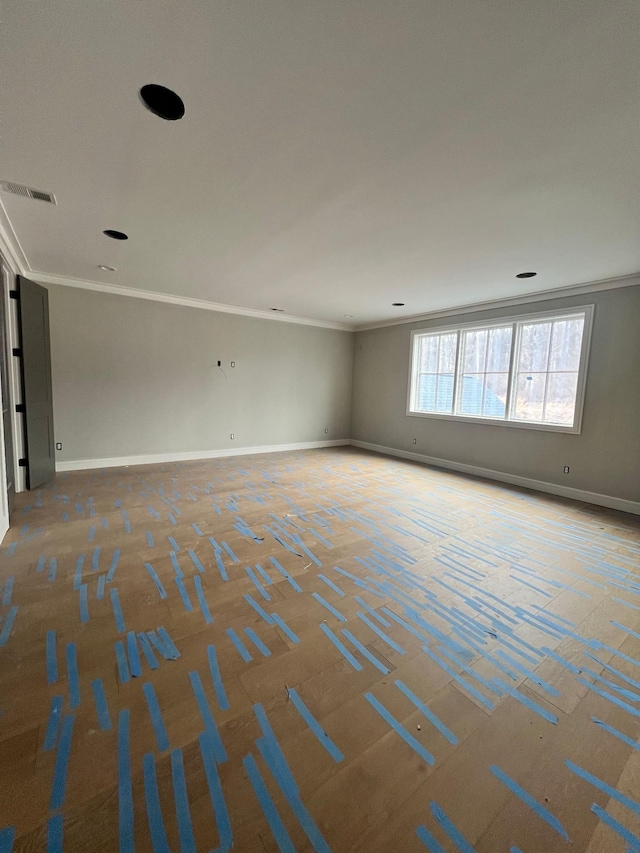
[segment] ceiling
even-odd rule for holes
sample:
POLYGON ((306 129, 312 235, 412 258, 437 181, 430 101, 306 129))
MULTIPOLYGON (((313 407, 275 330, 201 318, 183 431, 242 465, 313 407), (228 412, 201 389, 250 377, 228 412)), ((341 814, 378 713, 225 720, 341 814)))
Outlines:
POLYGON ((290 314, 326 321, 359 324, 628 275, 640 271, 640 50, 640 4, 635 0, 276 0, 108 0, 5 0, 0 38, 0 178, 56 193, 57 206, 4 194, 0 198, 35 278, 40 273, 188 297, 252 309, 282 308, 290 314), (175 90, 186 103, 185 119, 167 123, 144 108, 137 94, 141 86, 155 82, 175 90), (114 242, 101 233, 109 228, 128 232, 128 242, 114 242), (515 273, 532 270, 538 277, 519 281, 515 273), (97 269, 100 264, 118 267, 114 274, 97 269))

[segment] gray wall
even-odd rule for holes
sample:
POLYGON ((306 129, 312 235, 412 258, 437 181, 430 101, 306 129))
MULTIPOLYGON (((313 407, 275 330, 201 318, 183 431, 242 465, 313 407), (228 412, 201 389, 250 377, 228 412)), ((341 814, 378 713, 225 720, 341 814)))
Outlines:
POLYGON ((66 287, 49 286, 54 407, 56 441, 64 443, 56 461, 66 461, 160 453, 183 452, 349 438, 354 333, 227 314, 66 287), (221 359, 227 380, 216 365, 221 359))
POLYGON ((636 286, 541 302, 359 332, 356 336, 352 414, 352 438, 362 441, 557 484, 635 501, 640 501, 640 287, 636 286), (587 304, 595 304, 593 329, 581 435, 406 416, 406 407, 411 329, 445 327, 463 323, 587 304), (570 465, 570 475, 563 474, 563 465, 570 465))

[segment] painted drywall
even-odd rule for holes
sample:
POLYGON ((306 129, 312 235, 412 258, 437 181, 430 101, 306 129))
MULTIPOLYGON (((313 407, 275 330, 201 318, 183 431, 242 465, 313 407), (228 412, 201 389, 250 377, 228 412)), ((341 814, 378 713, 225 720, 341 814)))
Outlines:
POLYGON ((244 317, 66 287, 49 286, 55 437, 64 447, 57 454, 57 463, 141 455, 182 453, 349 438, 354 333, 244 317))
POLYGON ((352 415, 352 439, 555 484, 638 502, 640 496, 640 287, 628 287, 584 295, 461 315, 358 332, 355 340, 352 415), (411 329, 449 327, 461 323, 553 310, 587 304, 595 306, 582 429, 580 435, 407 416, 406 411, 411 329), (571 467, 568 475, 563 474, 564 465, 571 467))

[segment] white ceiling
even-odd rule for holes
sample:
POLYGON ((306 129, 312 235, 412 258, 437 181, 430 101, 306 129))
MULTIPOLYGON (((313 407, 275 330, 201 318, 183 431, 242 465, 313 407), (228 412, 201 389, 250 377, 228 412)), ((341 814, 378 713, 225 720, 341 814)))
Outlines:
POLYGON ((2 203, 33 271, 258 309, 277 307, 308 318, 357 324, 631 274, 640 271, 639 61, 640 3, 636 0, 224 0, 4 0, 0 48, 0 177, 56 193, 57 207, 2 194, 2 203), (137 97, 140 86, 156 82, 178 91, 187 106, 183 121, 165 122, 145 110, 137 97), (119 244, 101 234, 107 227, 127 231, 130 241, 119 244), (516 272, 537 270, 536 279, 517 281, 516 272), (99 263, 118 267, 116 274, 97 270, 99 263))

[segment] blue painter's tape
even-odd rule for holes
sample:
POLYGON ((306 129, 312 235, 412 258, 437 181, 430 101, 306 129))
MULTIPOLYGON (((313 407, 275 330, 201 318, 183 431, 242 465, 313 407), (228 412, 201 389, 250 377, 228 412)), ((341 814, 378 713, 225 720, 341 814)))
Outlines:
POLYGON ((130 711, 126 709, 120 711, 118 725, 118 751, 117 756, 118 778, 119 828, 119 853, 134 853, 134 818, 130 755, 130 711))
POLYGON ((129 682, 131 677, 130 674, 125 650, 122 641, 117 641, 115 644, 115 649, 120 681, 123 684, 129 682))
POLYGON ((565 841, 570 842, 568 834, 558 819, 544 806, 540 803, 507 774, 496 765, 492 765, 489 769, 503 784, 517 796, 533 811, 544 821, 552 827, 565 841))
POLYGON ((597 804, 592 804, 591 811, 604 823, 619 835, 626 843, 630 845, 630 850, 635 851, 640 851, 640 838, 632 833, 622 824, 610 815, 597 804))
POLYGON ((168 518, 171 524, 175 526, 177 525, 177 522, 174 516, 170 511, 168 514, 168 518))
POLYGON ((616 668, 601 660, 596 656, 586 651, 584 654, 604 667, 607 671, 612 673, 622 680, 639 690, 640 690, 640 683, 626 675, 616 668))
POLYGON ((189 598, 188 593, 184 585, 182 578, 176 576, 174 579, 179 591, 186 611, 190 612, 194 609, 189 598))
POLYGON ((262 577, 267 585, 272 585, 273 582, 264 568, 259 564, 255 564, 256 569, 262 577))
POLYGON ((171 753, 171 763, 174 795, 181 853, 196 853, 196 847, 191 818, 186 783, 182 751, 181 749, 174 749, 171 753))
POLYGON ((62 722, 61 733, 55 765, 52 790, 50 802, 50 811, 57 811, 63 804, 65 796, 67 771, 70 750, 74 724, 74 715, 70 714, 65 716, 62 722))
POLYGON ((415 706, 437 729, 452 745, 457 745, 458 739, 444 723, 400 680, 396 680, 395 684, 401 691, 415 706))
POLYGON ((296 708, 307 724, 313 733, 335 762, 338 763, 344 760, 344 756, 312 714, 295 689, 289 688, 288 692, 289 696, 296 708))
POLYGON ((91 684, 95 702, 98 720, 101 730, 110 730, 112 725, 102 680, 99 678, 94 680, 91 684))
POLYGON ((92 557, 92 571, 99 571, 99 564, 100 548, 99 546, 94 549, 92 557))
POLYGON ((320 623, 320 628, 356 671, 360 671, 364 668, 360 663, 341 641, 325 623, 320 623))
POLYGON ((245 632, 255 645, 262 654, 263 656, 268 657, 272 654, 267 646, 266 646, 253 629, 246 627, 245 632))
POLYGON ((345 592, 342 590, 333 582, 322 573, 318 573, 317 577, 325 583, 332 589, 340 596, 343 597, 345 596, 345 592))
POLYGON ((572 772, 585 780, 611 798, 633 811, 636 815, 640 816, 640 804, 625 795, 616 789, 613 788, 595 776, 569 760, 565 758, 565 764, 572 772))
POLYGON ((180 653, 177 647, 173 641, 164 627, 160 626, 158 629, 158 634, 161 640, 169 652, 176 658, 180 658, 180 653))
POLYGON ((539 715, 544 719, 556 725, 558 724, 558 719, 556 715, 548 711, 542 706, 527 697, 516 689, 512 687, 499 678, 494 678, 493 682, 499 687, 515 699, 539 715))
POLYGON ((48 577, 48 582, 51 582, 55 580, 57 572, 57 560, 54 558, 50 558, 50 569, 48 577))
POLYGON ((143 684, 143 690, 146 700, 159 751, 164 751, 170 748, 169 740, 163 720, 155 691, 152 684, 148 682, 143 684))
POLYGON ((237 650, 246 663, 250 662, 253 658, 234 629, 228 628, 226 632, 237 650))
POLYGON ((293 539, 296 543, 307 555, 316 565, 320 567, 324 564, 308 549, 299 535, 300 534, 294 534, 293 539))
POLYGON ((357 611, 357 616, 388 645, 400 654, 405 655, 407 651, 384 632, 363 613, 361 611, 357 611))
POLYGON ((218 569, 220 574, 223 581, 228 581, 228 575, 225 567, 222 561, 221 556, 219 551, 215 551, 215 557, 218 569))
POLYGON ((640 751, 640 745, 637 740, 626 735, 598 718, 592 717, 592 721, 597 725, 617 738, 635 750, 640 751))
POLYGON ((96 527, 95 525, 91 525, 89 529, 88 536, 88 541, 91 542, 94 540, 96 532, 96 527))
POLYGON ((243 597, 250 605, 268 624, 273 625, 274 621, 272 617, 253 599, 251 595, 245 594, 243 597))
POLYGON ((0 829, 0 853, 11 853, 15 836, 15 826, 8 826, 0 829))
POLYGON ((134 631, 129 631, 127 634, 127 648, 131 675, 134 677, 139 677, 142 675, 141 664, 137 644, 136 635, 134 631))
POLYGON ((188 549, 188 553, 194 565, 198 572, 202 573, 206 572, 201 562, 195 553, 192 549, 188 549))
POLYGON ((357 595, 353 597, 368 613, 380 622, 383 626, 388 628, 391 627, 391 623, 379 614, 376 610, 366 603, 366 601, 357 595))
POLYGON ((149 531, 147 531, 146 534, 147 543, 149 547, 155 547, 155 545, 152 533, 149 531))
POLYGON ((100 575, 98 579, 97 588, 97 592, 96 594, 97 600, 103 600, 104 596, 106 577, 105 575, 100 575))
POLYGON ((157 573, 150 563, 144 563, 145 568, 151 577, 157 589, 161 599, 166 599, 167 595, 166 591, 157 573))
POLYGON ((271 562, 280 573, 289 583, 297 592, 302 592, 302 589, 292 576, 285 570, 282 566, 274 557, 269 557, 271 562))
POLYGON ((204 593, 200 576, 196 575, 194 578, 194 584, 198 601, 206 623, 210 624, 214 621, 209 609, 204 593))
POLYGON ((251 568, 252 567, 246 566, 245 570, 247 574, 258 591, 265 601, 271 601, 271 597, 268 592, 260 582, 251 568))
POLYGON ((117 588, 113 588, 110 590, 110 594, 117 630, 120 633, 126 633, 126 628, 120 604, 117 588))
POLYGON ((149 666, 152 670, 158 669, 159 665, 152 648, 148 636, 143 632, 139 632, 137 635, 144 656, 149 666))
POLYGON ((388 674, 391 671, 372 653, 347 629, 342 629, 342 634, 349 639, 362 655, 366 658, 384 675, 388 674))
POLYGON ((227 755, 213 716, 209 707, 204 691, 198 671, 191 671, 189 675, 192 686, 200 712, 205 725, 205 730, 213 750, 216 762, 219 764, 227 760, 227 755))
POLYGON ((423 646, 423 650, 446 672, 469 693, 476 698, 479 702, 490 710, 494 708, 494 703, 489 700, 482 694, 467 680, 461 676, 444 661, 431 651, 428 646, 423 646))
POLYGON ((63 847, 63 815, 60 814, 51 816, 47 823, 47 853, 62 853, 63 847))
POLYGON ((176 552, 172 550, 170 553, 170 557, 176 576, 180 578, 184 578, 184 573, 181 568, 177 559, 176 552))
POLYGON ((541 647, 541 651, 545 653, 549 657, 567 669, 574 674, 580 674, 581 670, 577 667, 570 663, 570 662, 554 651, 545 646, 541 647))
POLYGON ((431 812, 437 821, 453 842, 458 848, 461 853, 475 853, 474 849, 450 819, 436 802, 432 801, 430 805, 431 812))
POLYGON ((240 561, 239 560, 229 546, 225 541, 221 542, 223 548, 225 549, 234 563, 239 563, 240 561))
POLYGON ((578 678, 577 681, 599 695, 622 708, 633 716, 640 717, 640 711, 617 697, 608 692, 597 687, 593 684, 582 678, 578 678))
POLYGON ((401 725, 382 703, 380 703, 372 693, 368 692, 364 694, 367 700, 378 713, 396 732, 424 761, 430 765, 435 765, 435 757, 401 725))
POLYGON ((122 504, 122 499, 117 499, 114 504, 114 508, 120 508, 122 504))
POLYGON ((280 628, 285 634, 292 643, 298 644, 300 641, 296 634, 292 631, 288 625, 284 622, 278 614, 274 613, 273 618, 274 624, 280 628))
POLYGON ((120 553, 120 549, 115 549, 109 571, 108 571, 106 580, 109 584, 113 579, 118 563, 120 553))
POLYGON ((226 710, 230 707, 222 679, 217 658, 215 647, 214 645, 208 645, 208 659, 211 676, 219 707, 222 711, 226 710))
POLYGON ((88 598, 88 588, 87 584, 81 584, 79 590, 80 598, 79 596, 80 616, 81 622, 85 623, 89 621, 88 598))
POLYGON ((153 853, 170 853, 162 813, 158 789, 155 762, 155 756, 151 753, 143 755, 143 776, 147 816, 152 844, 153 853))
POLYGON ((312 593, 312 597, 316 600, 341 622, 346 622, 347 620, 345 616, 328 602, 322 596, 316 592, 312 593))
POLYGON ((423 824, 416 829, 416 834, 426 847, 429 849, 430 853, 446 853, 445 849, 443 848, 428 829, 423 824))
POLYGON ((77 708, 80 704, 80 690, 76 648, 75 642, 66 644, 66 658, 68 682, 70 698, 70 705, 71 709, 77 708))
POLYGON ((58 682, 58 672, 56 650, 56 631, 52 629, 47 631, 46 638, 46 657, 47 683, 52 684, 58 682))
POLYGON ((180 549, 179 545, 173 537, 168 537, 168 540, 171 545, 172 549, 177 553, 180 549))
POLYGON ((50 708, 50 712, 46 730, 43 749, 47 751, 54 749, 56 744, 60 723, 63 705, 63 696, 57 695, 52 698, 50 708))
POLYGON ((328 548, 331 549, 335 546, 330 542, 313 528, 309 527, 308 532, 312 534, 314 537, 328 548))
POLYGON ((266 819, 272 832, 280 853, 296 853, 296 850, 263 780, 254 758, 250 753, 243 760, 243 764, 266 819))
POLYGON ((202 536, 204 535, 197 523, 192 523, 192 526, 197 535, 202 536))
POLYGON ((11 602, 12 593, 15 580, 15 576, 10 576, 7 580, 3 591, 2 604, 4 606, 9 606, 11 602))
POLYGON ((82 580, 82 575, 83 567, 85 556, 84 554, 80 554, 77 559, 75 572, 74 575, 74 590, 79 590, 82 580))
POLYGON ((207 733, 200 733, 199 742, 208 786, 216 821, 220 844, 212 853, 229 853, 233 846, 233 837, 231 825, 216 764, 214 747, 207 733))

